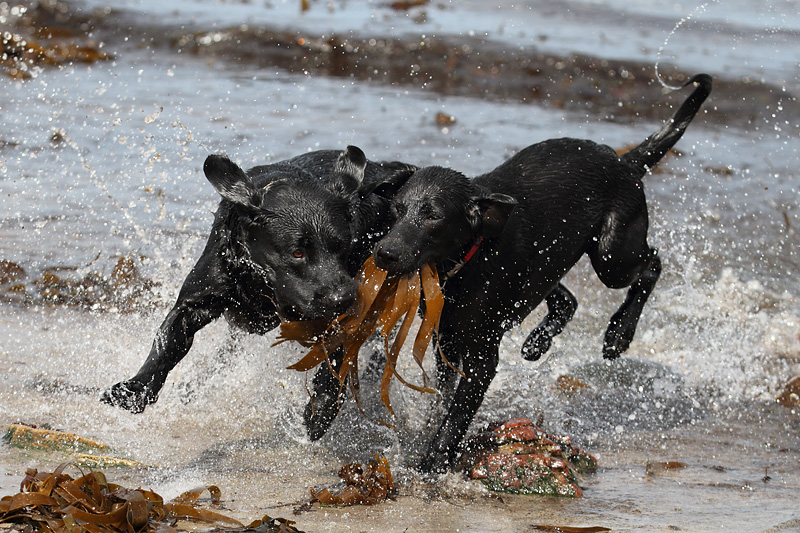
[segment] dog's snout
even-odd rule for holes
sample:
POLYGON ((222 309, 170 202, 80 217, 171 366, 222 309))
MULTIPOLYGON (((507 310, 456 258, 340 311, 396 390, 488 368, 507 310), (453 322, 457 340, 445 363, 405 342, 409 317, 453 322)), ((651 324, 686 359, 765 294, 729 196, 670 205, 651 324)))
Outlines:
POLYGON ((376 265, 381 269, 388 270, 399 262, 400 257, 398 252, 383 242, 378 244, 375 250, 374 255, 376 265))
POLYGON ((316 312, 326 318, 333 318, 350 310, 355 303, 357 292, 357 287, 355 281, 349 278, 345 278, 333 288, 329 287, 325 290, 319 290, 315 293, 314 297, 316 312))
POLYGON ((357 291, 355 283, 350 279, 349 282, 343 284, 335 291, 330 296, 330 308, 334 313, 339 314, 346 312, 354 305, 356 299, 357 291))

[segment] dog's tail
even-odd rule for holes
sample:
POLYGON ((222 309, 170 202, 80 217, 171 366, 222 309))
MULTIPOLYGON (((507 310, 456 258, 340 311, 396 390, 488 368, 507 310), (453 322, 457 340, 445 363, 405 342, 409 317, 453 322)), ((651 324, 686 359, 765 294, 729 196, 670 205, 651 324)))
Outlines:
POLYGON ((691 78, 684 86, 695 85, 696 87, 692 93, 681 106, 671 119, 659 130, 645 139, 642 143, 621 156, 625 160, 638 167, 652 168, 674 145, 679 140, 701 106, 710 93, 712 86, 712 78, 706 74, 698 74, 691 78))

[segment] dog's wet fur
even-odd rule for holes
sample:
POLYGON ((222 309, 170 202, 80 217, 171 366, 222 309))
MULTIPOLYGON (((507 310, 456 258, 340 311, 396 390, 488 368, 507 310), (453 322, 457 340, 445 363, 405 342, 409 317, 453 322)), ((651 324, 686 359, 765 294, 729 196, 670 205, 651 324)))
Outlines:
MULTIPOLYGON (((640 314, 661 273, 659 253, 647 243, 648 218, 642 178, 680 138, 711 90, 711 78, 701 73, 686 83, 696 88, 669 122, 639 145, 621 156, 608 146, 571 138, 548 140, 526 148, 488 174, 471 179, 443 166, 422 168, 398 162, 372 163, 355 146, 343 152, 321 151, 244 171, 223 156, 208 156, 203 172, 222 197, 206 248, 182 286, 176 303, 160 327, 148 358, 134 377, 110 387, 101 397, 104 402, 138 413, 156 401, 170 371, 188 353, 195 333, 220 316, 248 332, 265 333, 284 320, 331 320, 352 306, 356 292, 354 274, 371 252, 378 266, 396 275, 411 273, 433 260, 442 276, 446 301, 436 340, 450 362, 461 367, 465 378, 439 362, 438 386, 450 405, 418 468, 425 473, 441 473, 456 464, 460 444, 496 372, 500 339, 544 300, 549 312, 523 343, 522 354, 528 361, 540 358, 574 315, 578 301, 559 280, 587 253, 600 280, 610 288, 629 288, 624 302, 610 320, 603 344, 603 356, 613 360, 626 350, 633 339, 640 314)), ((326 432, 339 410, 342 388, 326 364, 313 378, 311 399, 304 414, 309 437, 315 441, 326 432)), ((331 360, 334 370, 340 359, 331 360)))
POLYGON ((461 367, 465 378, 439 363, 439 387, 446 397, 459 381, 447 411, 419 467, 423 472, 442 472, 457 461, 460 444, 496 372, 499 343, 506 330, 519 323, 544 300, 548 307, 547 316, 531 333, 521 349, 526 360, 536 360, 544 354, 575 312, 577 300, 559 280, 587 253, 600 280, 611 289, 629 288, 623 304, 612 317, 604 338, 603 356, 613 360, 626 350, 633 339, 640 314, 659 277, 662 265, 657 253, 647 242, 648 217, 642 178, 680 138, 711 90, 711 77, 699 74, 686 83, 696 88, 669 122, 639 145, 621 156, 608 146, 570 138, 548 140, 526 148, 489 173, 470 180, 450 168, 424 167, 409 177, 391 178, 378 185, 378 192, 391 198, 392 230, 375 246, 375 264, 395 275, 411 273, 432 260, 445 277, 444 290, 446 301, 439 325, 438 343, 449 361, 461 367))
MULTIPOLYGON (((202 168, 207 178, 222 198, 204 251, 182 285, 176 303, 158 330, 149 355, 134 377, 114 385, 103 393, 101 401, 138 413, 156 401, 169 373, 190 350, 196 332, 223 315, 229 323, 248 332, 262 334, 275 328, 283 320, 331 320, 351 307, 356 295, 355 273, 371 252, 377 239, 388 230, 387 199, 369 193, 375 183, 410 175, 416 167, 398 162, 377 163, 368 161, 361 150, 352 146, 343 151, 317 151, 277 163, 255 167, 246 172, 224 156, 210 155, 202 168)), ((330 422, 324 416, 334 408, 314 410, 308 407, 306 422, 324 432, 330 422)), ((321 407, 340 398, 337 392, 321 392, 318 403, 321 407)), ((324 391, 331 389, 326 367, 315 381, 326 385, 324 391)))

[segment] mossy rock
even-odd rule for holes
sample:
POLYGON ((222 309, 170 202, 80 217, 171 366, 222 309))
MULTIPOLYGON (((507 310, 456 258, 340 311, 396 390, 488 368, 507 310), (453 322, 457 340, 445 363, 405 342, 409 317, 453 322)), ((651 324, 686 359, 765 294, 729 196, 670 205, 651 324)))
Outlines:
POLYGON ((520 418, 490 426, 467 441, 462 463, 472 479, 479 479, 492 491, 520 494, 581 497, 583 492, 578 485, 578 475, 595 472, 598 464, 595 458, 572 444, 570 436, 549 434, 537 427, 528 419, 520 418))

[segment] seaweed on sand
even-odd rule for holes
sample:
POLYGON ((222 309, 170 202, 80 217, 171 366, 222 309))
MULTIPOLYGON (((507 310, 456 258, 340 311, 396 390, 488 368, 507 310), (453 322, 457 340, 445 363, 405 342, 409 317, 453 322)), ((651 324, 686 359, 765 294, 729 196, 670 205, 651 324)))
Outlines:
POLYGON ((181 523, 225 524, 216 531, 298 532, 291 521, 267 516, 246 526, 237 520, 214 511, 196 506, 201 495, 208 491, 213 505, 220 505, 221 490, 213 485, 189 490, 166 504, 158 493, 143 489, 131 490, 109 482, 101 471, 90 471, 75 479, 63 471, 73 463, 68 462, 60 465, 51 473, 28 469, 18 494, 3 497, 0 501, 0 523, 21 526, 21 531, 53 533, 87 531, 93 533, 116 532, 152 532, 167 533, 180 531, 195 530, 196 526, 182 527, 181 523))
POLYGON ((338 475, 346 484, 345 488, 339 492, 334 494, 326 487, 318 491, 311 490, 311 504, 316 503, 329 506, 374 505, 385 501, 395 495, 396 491, 388 461, 377 453, 375 459, 366 465, 366 470, 358 463, 350 463, 341 468, 338 475))

